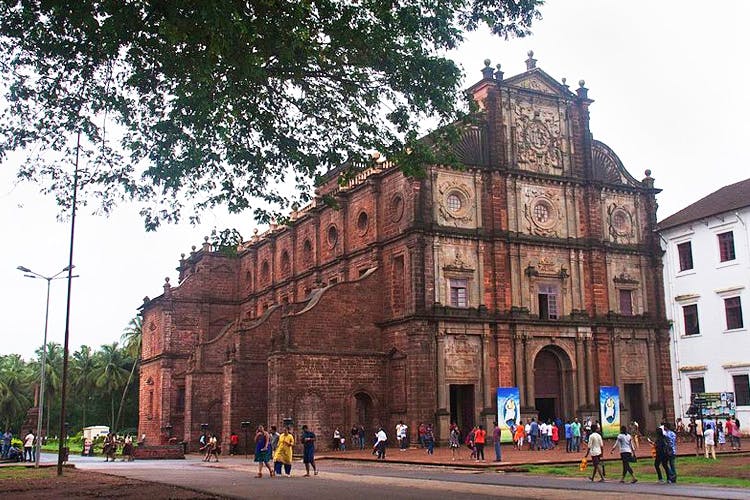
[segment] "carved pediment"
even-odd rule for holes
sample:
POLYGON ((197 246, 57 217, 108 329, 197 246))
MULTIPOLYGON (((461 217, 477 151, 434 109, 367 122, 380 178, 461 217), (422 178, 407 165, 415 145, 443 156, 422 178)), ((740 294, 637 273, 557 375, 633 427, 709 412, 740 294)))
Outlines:
POLYGON ((618 156, 606 145, 599 141, 594 141, 592 145, 593 175, 595 179, 612 184, 618 184, 632 186, 636 187, 642 185, 628 173, 618 156))
POLYGON ((510 85, 547 94, 551 94, 559 96, 569 97, 573 95, 564 83, 560 83, 544 71, 538 68, 534 69, 513 77, 506 79, 504 83, 510 85))

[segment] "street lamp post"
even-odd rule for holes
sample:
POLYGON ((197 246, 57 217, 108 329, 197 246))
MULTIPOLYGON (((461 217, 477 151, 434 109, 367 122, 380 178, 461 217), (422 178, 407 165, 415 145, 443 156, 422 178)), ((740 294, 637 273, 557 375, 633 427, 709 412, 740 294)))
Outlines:
POLYGON ((52 276, 44 276, 29 269, 23 266, 18 266, 17 269, 23 272, 25 277, 32 278, 39 278, 47 281, 47 286, 44 333, 41 361, 41 374, 38 417, 37 428, 37 437, 35 459, 35 467, 39 468, 41 449, 42 425, 43 418, 46 374, 46 354, 50 292, 51 281, 57 279, 65 279, 65 276, 59 276, 64 272, 68 271, 73 267, 67 267, 52 276))

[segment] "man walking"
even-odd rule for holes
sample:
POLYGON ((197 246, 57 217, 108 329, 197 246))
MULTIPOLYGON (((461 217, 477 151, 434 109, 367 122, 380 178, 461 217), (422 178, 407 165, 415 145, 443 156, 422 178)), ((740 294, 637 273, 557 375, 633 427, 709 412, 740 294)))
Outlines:
POLYGON ((24 461, 33 462, 35 459, 33 450, 35 438, 35 435, 31 429, 27 434, 24 439, 24 461))
POLYGON ((573 449, 572 443, 572 429, 570 421, 566 421, 564 427, 565 431, 566 447, 566 453, 568 453, 572 452, 572 447, 573 449))
POLYGON ((311 431, 309 431, 307 425, 302 425, 302 435, 301 437, 303 445, 303 460, 306 470, 304 477, 310 477, 310 466, 312 466, 315 475, 318 475, 314 458, 315 446, 315 434, 311 431))
POLYGON ((667 422, 664 425, 664 436, 669 445, 670 451, 668 456, 669 472, 670 477, 667 478, 669 483, 676 483, 677 476, 676 467, 677 446, 676 439, 676 435, 673 430, 671 424, 667 422))
POLYGON ((605 478, 603 468, 603 464, 601 464, 601 460, 603 453, 603 440, 598 431, 598 427, 596 424, 592 429, 591 435, 589 437, 586 455, 584 458, 590 454, 592 458, 593 470, 590 480, 593 482, 598 471, 600 477, 599 482, 604 482, 605 478))
POLYGON ((539 426, 533 417, 530 424, 530 449, 539 451, 539 426))
POLYGON ((493 437, 493 441, 495 452, 496 459, 495 460, 496 462, 500 462, 502 458, 501 453, 501 430, 499 426, 497 421, 494 422, 493 437))
POLYGON ((577 417, 571 425, 572 434, 573 438, 573 450, 576 452, 580 452, 581 430, 581 425, 577 417))
POLYGON ((385 460, 386 456, 386 448, 387 436, 383 428, 381 426, 376 434, 376 442, 373 447, 377 452, 377 460, 385 460))

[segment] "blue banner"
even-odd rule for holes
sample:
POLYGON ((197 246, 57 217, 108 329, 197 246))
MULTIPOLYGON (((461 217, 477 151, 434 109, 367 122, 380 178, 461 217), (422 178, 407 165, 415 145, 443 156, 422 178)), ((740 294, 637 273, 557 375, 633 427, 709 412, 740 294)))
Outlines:
POLYGON ((497 402, 498 416, 497 421, 501 431, 501 442, 513 442, 511 427, 521 423, 520 406, 520 392, 518 387, 497 388, 497 402))
POLYGON ((619 387, 613 386, 600 386, 600 413, 602 429, 602 436, 605 438, 611 438, 615 437, 619 434, 621 422, 620 417, 620 402, 619 387))

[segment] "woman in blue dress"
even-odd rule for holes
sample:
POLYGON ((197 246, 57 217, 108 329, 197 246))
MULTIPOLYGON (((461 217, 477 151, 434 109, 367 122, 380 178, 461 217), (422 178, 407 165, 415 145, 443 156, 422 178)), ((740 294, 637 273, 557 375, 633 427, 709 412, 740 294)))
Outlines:
POLYGON ((256 476, 258 478, 264 477, 263 476, 262 472, 264 464, 269 471, 270 477, 274 477, 274 472, 269 463, 270 461, 272 452, 271 447, 271 442, 269 433, 265 431, 264 427, 261 424, 257 429, 255 437, 256 448, 255 450, 254 461, 258 463, 258 472, 256 476))

